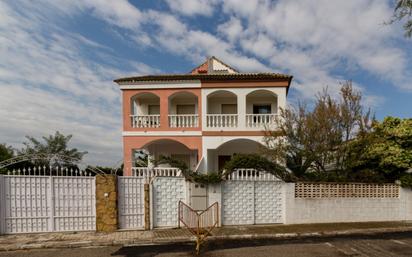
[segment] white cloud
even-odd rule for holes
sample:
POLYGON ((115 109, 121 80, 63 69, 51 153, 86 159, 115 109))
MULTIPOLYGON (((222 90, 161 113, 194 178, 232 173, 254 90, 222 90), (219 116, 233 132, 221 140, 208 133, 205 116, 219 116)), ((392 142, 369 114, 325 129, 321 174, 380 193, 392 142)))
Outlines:
MULTIPOLYGON (((338 1, 320 0, 316 1, 300 0, 294 1, 280 0, 275 2, 263 1, 250 1, 246 4, 242 1, 231 0, 222 2, 223 10, 229 15, 235 15, 237 20, 241 18, 244 29, 243 33, 239 33, 239 44, 242 49, 270 63, 272 67, 285 70, 295 75, 295 79, 299 82, 297 88, 304 96, 310 97, 315 91, 314 84, 322 85, 343 79, 335 76, 334 69, 339 68, 346 64, 355 65, 359 68, 375 76, 382 78, 392 85, 405 88, 406 82, 412 74, 407 65, 407 54, 400 48, 393 44, 402 34, 397 27, 383 25, 384 21, 389 19, 392 14, 392 8, 389 1, 375 0, 358 0, 338 1)), ((227 22, 220 26, 228 26, 227 22)), ((347 70, 352 67, 342 67, 347 70)))
MULTIPOLYGON (((25 135, 39 137, 51 134, 58 130, 66 134, 73 134, 72 145, 80 149, 89 151, 85 158, 88 163, 104 165, 114 165, 121 157, 121 114, 120 91, 112 81, 121 74, 130 71, 120 71, 116 67, 103 65, 84 57, 83 52, 105 52, 112 60, 116 60, 116 56, 110 55, 114 52, 107 47, 78 34, 64 31, 57 26, 48 19, 49 10, 45 9, 36 13, 28 6, 22 11, 1 3, 0 16, 4 23, 0 23, 0 54, 2 61, 0 65, 0 126, 1 142, 6 142, 12 144, 16 147, 21 147, 25 135)), ((136 73, 151 73, 157 70, 143 63, 129 61, 129 67, 136 73)), ((127 60, 118 60, 116 64, 128 62, 127 60)))
POLYGON ((48 16, 56 18, 63 16, 65 18, 72 16, 74 17, 81 12, 85 12, 88 14, 104 20, 110 24, 129 29, 134 29, 138 28, 143 18, 140 10, 126 0, 107 1, 105 0, 73 0, 69 1, 63 0, 40 0, 32 3, 25 2, 23 7, 32 9, 34 15, 41 13, 48 10, 48 16))
POLYGON ((218 0, 166 0, 166 2, 169 6, 172 11, 180 13, 180 14, 189 16, 200 15, 209 16, 213 14, 214 6, 216 5, 217 1, 218 0))
POLYGON ((243 32, 243 28, 240 20, 236 18, 231 17, 228 21, 218 26, 217 31, 223 35, 231 42, 232 42, 239 38, 239 37, 243 32))

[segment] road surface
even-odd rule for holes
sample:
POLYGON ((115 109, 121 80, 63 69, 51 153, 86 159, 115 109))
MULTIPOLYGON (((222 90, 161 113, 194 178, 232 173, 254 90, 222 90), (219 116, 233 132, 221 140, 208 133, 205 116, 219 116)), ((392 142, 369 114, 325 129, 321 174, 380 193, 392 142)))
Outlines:
MULTIPOLYGON (((345 257, 349 256, 370 257, 379 257, 412 256, 412 233, 408 233, 386 234, 385 235, 369 237, 352 237, 330 238, 282 240, 250 240, 222 241, 210 242, 205 245, 200 256, 205 256, 212 257, 216 256, 233 257, 267 257, 271 256, 288 257, 296 256, 303 257, 345 257)), ((126 257, 139 256, 148 257, 154 256, 158 257, 163 256, 193 256, 193 244, 177 244, 173 245, 151 246, 106 247, 90 248, 62 249, 26 250, 10 252, 0 252, 0 257, 99 257, 126 257)))

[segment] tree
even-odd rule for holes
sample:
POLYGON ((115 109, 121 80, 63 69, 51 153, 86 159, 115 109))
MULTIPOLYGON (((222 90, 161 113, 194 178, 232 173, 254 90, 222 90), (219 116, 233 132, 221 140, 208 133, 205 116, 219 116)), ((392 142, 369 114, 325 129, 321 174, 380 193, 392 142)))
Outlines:
MULTIPOLYGON (((0 162, 7 160, 14 157, 14 149, 10 146, 6 145, 8 144, 2 143, 4 144, 0 144, 0 162)), ((8 172, 7 171, 6 169, 0 169, 0 174, 4 174, 8 172)))
POLYGON ((281 109, 280 116, 277 120, 277 127, 278 131, 268 131, 268 136, 265 137, 265 143, 268 150, 264 150, 265 154, 276 161, 286 163, 287 167, 293 172, 296 177, 301 178, 305 177, 308 171, 325 174, 335 170, 336 176, 346 176, 345 171, 347 170, 350 150, 348 142, 354 139, 359 134, 370 130, 370 125, 373 119, 370 118, 370 111, 365 109, 361 104, 361 93, 353 88, 351 81, 346 81, 341 87, 339 99, 333 98, 326 89, 317 96, 313 109, 309 110, 306 105, 299 103, 297 108, 281 109))
POLYGON ((357 140, 359 141, 363 140, 368 142, 362 151, 358 151, 359 159, 354 168, 375 170, 380 172, 388 181, 392 182, 400 178, 407 170, 412 168, 412 119, 403 119, 391 117, 387 117, 381 122, 376 122, 373 127, 373 132, 357 140))
POLYGON ((33 155, 37 154, 42 155, 42 158, 38 160, 31 160, 32 164, 37 165, 44 165, 48 167, 52 165, 67 166, 71 166, 81 161, 83 157, 88 152, 81 152, 76 148, 69 148, 68 144, 72 137, 72 135, 65 136, 58 131, 56 131, 54 135, 50 135, 47 137, 42 137, 43 141, 38 140, 33 137, 27 136, 26 137, 28 141, 23 143, 25 147, 18 152, 19 155, 33 155))
POLYGON ((411 37, 412 35, 412 0, 397 0, 395 7, 393 16, 391 21, 389 21, 389 25, 390 24, 404 20, 406 21, 403 25, 403 27, 405 31, 405 36, 407 37, 411 37))
MULTIPOLYGON (((136 150, 134 153, 134 166, 137 167, 148 167, 149 165, 149 156, 146 151, 142 150, 136 150)), ((150 161, 153 163, 155 163, 155 160, 151 159, 150 161)))
POLYGON ((7 144, 3 143, 4 144, 0 144, 0 162, 14 157, 14 150, 11 146, 7 146, 7 144))

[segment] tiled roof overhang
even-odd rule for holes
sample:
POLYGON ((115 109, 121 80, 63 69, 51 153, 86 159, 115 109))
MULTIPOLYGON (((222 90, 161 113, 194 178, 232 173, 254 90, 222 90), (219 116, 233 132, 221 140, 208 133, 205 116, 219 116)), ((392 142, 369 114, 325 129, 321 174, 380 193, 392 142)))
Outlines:
POLYGON ((114 80, 117 84, 122 85, 127 85, 140 83, 145 82, 164 82, 183 81, 187 80, 191 81, 195 80, 199 80, 202 82, 264 82, 287 81, 288 83, 287 87, 289 88, 293 76, 284 74, 274 73, 226 73, 222 74, 170 74, 154 75, 138 76, 121 78, 114 80))

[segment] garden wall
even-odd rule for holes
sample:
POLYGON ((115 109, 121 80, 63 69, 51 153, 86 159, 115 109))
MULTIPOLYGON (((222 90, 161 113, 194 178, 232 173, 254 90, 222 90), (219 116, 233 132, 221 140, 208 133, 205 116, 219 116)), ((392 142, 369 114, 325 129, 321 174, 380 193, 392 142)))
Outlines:
POLYGON ((301 184, 287 183, 285 186, 285 224, 321 223, 344 222, 395 221, 412 220, 412 191, 408 189, 403 189, 396 185, 351 184, 326 183, 322 184, 309 183, 301 184))

